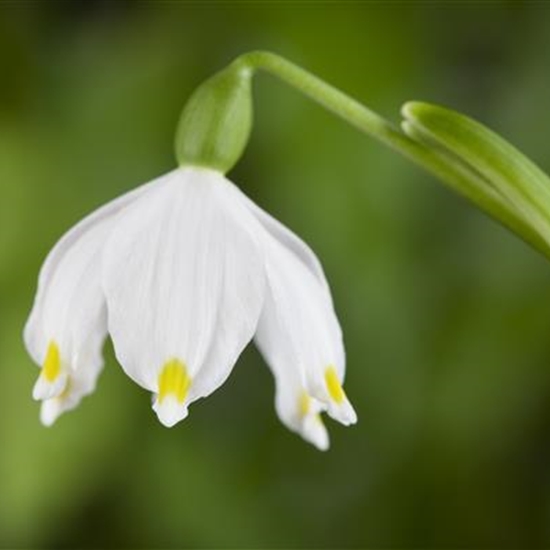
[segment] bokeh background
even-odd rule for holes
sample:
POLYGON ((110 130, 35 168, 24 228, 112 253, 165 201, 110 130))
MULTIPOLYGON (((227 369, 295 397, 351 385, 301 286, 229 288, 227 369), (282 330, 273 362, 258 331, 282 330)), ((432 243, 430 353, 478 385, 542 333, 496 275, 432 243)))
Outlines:
POLYGON ((21 345, 21 331, 33 299, 38 269, 49 248, 64 231, 96 206, 174 167, 172 136, 180 109, 194 87, 241 52, 259 48, 271 49, 305 66, 397 122, 401 103, 412 98, 438 102, 475 116, 508 138, 550 171, 550 2, 101 2, 89 1, 0 3, 0 547, 5 548, 279 548, 436 547, 533 548, 550 546, 550 265, 527 246, 404 159, 336 119, 268 75, 255 82, 256 121, 250 146, 231 176, 250 196, 307 240, 324 262, 345 334, 348 356, 347 391, 361 417, 358 426, 345 429, 330 421, 331 451, 320 453, 286 430, 274 415, 272 378, 253 346, 246 350, 229 381, 209 399, 192 406, 190 418, 170 431, 161 426, 151 411, 149 395, 124 376, 107 343, 107 365, 95 394, 50 429, 42 428, 30 392, 38 371, 21 345))

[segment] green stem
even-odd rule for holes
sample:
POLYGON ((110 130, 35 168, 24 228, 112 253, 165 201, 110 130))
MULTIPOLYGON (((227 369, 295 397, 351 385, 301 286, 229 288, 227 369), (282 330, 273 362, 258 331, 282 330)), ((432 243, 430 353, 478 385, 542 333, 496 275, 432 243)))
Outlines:
POLYGON ((385 119, 331 85, 300 67, 275 54, 262 51, 253 51, 237 58, 230 67, 247 74, 259 69, 263 70, 277 77, 361 131, 368 134, 402 154, 464 196, 501 223, 512 230, 545 255, 550 257, 550 247, 530 225, 518 214, 513 205, 492 186, 489 180, 471 168, 467 163, 443 150, 430 146, 420 136, 416 139, 411 138, 385 119))

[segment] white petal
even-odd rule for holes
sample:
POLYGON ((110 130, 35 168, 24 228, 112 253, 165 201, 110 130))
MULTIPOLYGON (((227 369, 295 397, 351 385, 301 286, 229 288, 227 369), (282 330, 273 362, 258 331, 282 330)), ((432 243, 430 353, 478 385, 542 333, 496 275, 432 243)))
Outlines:
POLYGON ((119 219, 106 245, 103 260, 103 280, 108 306, 109 327, 118 359, 127 374, 145 388, 160 395, 154 407, 163 423, 170 425, 184 417, 189 403, 214 391, 228 376, 238 356, 251 338, 256 327, 264 292, 263 262, 255 238, 259 225, 236 198, 232 184, 216 172, 208 169, 180 169, 177 178, 164 188, 133 204, 119 219), (169 387, 176 398, 177 406, 163 398, 169 387), (161 379, 167 368, 172 369, 164 388, 161 379))
POLYGON ((104 301, 100 285, 100 271, 98 262, 101 248, 110 228, 108 220, 104 220, 82 234, 65 253, 56 266, 56 272, 50 280, 39 307, 39 312, 29 324, 26 334, 29 349, 34 350, 34 356, 44 365, 48 345, 56 345, 59 350, 60 360, 59 375, 49 383, 44 375, 40 376, 34 391, 34 397, 38 399, 52 398, 63 392, 69 372, 83 368, 97 368, 90 361, 91 356, 100 357, 99 351, 106 335, 106 321, 104 301))
MULTIPOLYGON (((323 405, 331 416, 346 425, 356 422, 356 414, 341 388, 345 371, 345 357, 340 326, 327 291, 314 275, 294 253, 272 238, 267 238, 265 244, 267 250, 266 259, 266 274, 268 282, 268 289, 255 340, 260 350, 273 371, 277 385, 277 394, 289 393, 296 395, 300 384, 305 392, 323 405)), ((282 404, 276 403, 280 418, 288 425, 288 417, 292 418, 292 409, 284 413, 282 404)), ((289 406, 296 410, 297 402, 295 397, 289 406)))
MULTIPOLYGON (((342 342, 341 331, 333 310, 332 299, 329 287, 320 262, 309 246, 295 234, 273 217, 258 206, 245 195, 241 193, 248 208, 260 222, 266 231, 285 249, 290 259, 290 263, 294 263, 296 267, 295 272, 301 272, 303 266, 314 276, 318 284, 311 283, 312 291, 315 286, 318 295, 324 293, 324 298, 314 298, 319 302, 325 302, 329 317, 334 317, 328 324, 332 325, 329 329, 333 336, 333 342, 338 357, 337 366, 342 383, 345 369, 345 356, 342 342)), ((345 400, 338 405, 331 401, 329 407, 329 413, 346 425, 355 423, 357 419, 355 412, 349 401, 345 400)))
POLYGON ((241 191, 237 187, 237 191, 241 196, 242 200, 249 210, 258 220, 266 231, 277 241, 290 252, 292 252, 310 271, 317 279, 320 284, 327 292, 329 301, 331 300, 329 287, 320 262, 317 257, 308 245, 299 237, 288 228, 260 207, 241 191))
POLYGON ((42 416, 48 423, 61 412, 77 405, 83 395, 91 392, 102 366, 101 350, 106 334, 106 315, 104 299, 100 284, 100 252, 111 227, 112 221, 123 208, 154 184, 163 183, 159 180, 119 197, 86 217, 63 236, 48 255, 40 272, 38 290, 31 313, 25 327, 24 338, 27 349, 38 365, 44 365, 50 346, 54 346, 58 355, 56 359, 58 373, 51 378, 46 376, 43 369, 32 394, 37 399, 53 400, 44 405, 42 416), (55 400, 62 394, 66 395, 63 399, 55 400))

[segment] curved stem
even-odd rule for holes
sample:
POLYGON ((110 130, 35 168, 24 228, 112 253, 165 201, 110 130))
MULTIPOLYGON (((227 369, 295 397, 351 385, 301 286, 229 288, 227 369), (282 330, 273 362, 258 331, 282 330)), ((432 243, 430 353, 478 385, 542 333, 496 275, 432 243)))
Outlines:
POLYGON ((273 53, 262 51, 252 51, 237 58, 232 64, 236 70, 250 72, 261 69, 277 77, 361 131, 368 134, 402 154, 438 178, 517 234, 546 256, 550 258, 550 247, 546 242, 516 211, 511 203, 494 188, 490 182, 468 164, 447 151, 432 146, 419 136, 410 137, 388 121, 346 94, 309 72, 289 61, 273 53))

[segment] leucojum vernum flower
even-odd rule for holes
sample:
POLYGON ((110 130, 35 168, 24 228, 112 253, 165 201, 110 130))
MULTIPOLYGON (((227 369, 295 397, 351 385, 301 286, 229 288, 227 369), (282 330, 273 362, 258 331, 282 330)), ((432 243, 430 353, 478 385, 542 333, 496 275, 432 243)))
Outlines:
POLYGON ((84 396, 92 393, 103 366, 102 347, 109 334, 119 363, 130 378, 153 394, 153 408, 162 424, 170 427, 187 417, 190 404, 213 393, 229 376, 241 352, 253 338, 272 372, 276 383, 276 412, 284 424, 320 449, 328 449, 329 437, 320 415, 324 412, 344 425, 354 424, 358 418, 344 391, 345 357, 342 333, 326 278, 315 254, 299 237, 251 201, 225 175, 239 159, 248 141, 252 119, 251 80, 257 68, 271 72, 350 123, 393 147, 443 180, 548 256, 550 236, 542 199, 550 193, 546 175, 510 145, 483 126, 455 112, 422 103, 406 104, 402 131, 320 79, 276 55, 265 52, 245 54, 201 85, 193 94, 182 113, 176 137, 178 168, 100 207, 69 230, 50 251, 42 267, 34 304, 23 333, 27 350, 41 369, 32 396, 41 402, 41 421, 50 426, 61 414, 76 407, 84 396))

